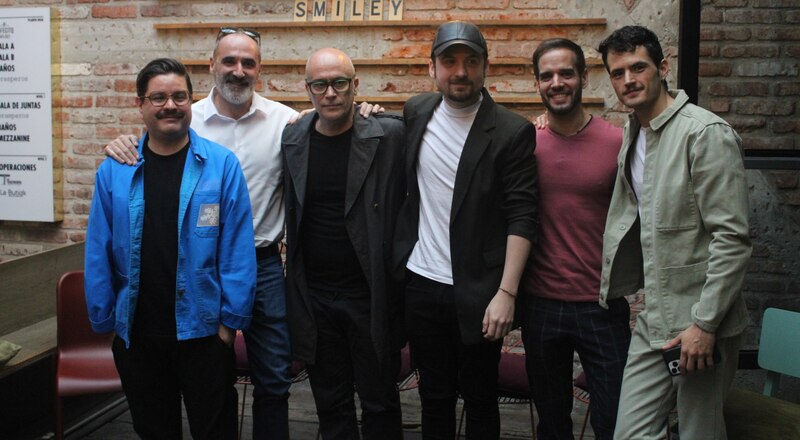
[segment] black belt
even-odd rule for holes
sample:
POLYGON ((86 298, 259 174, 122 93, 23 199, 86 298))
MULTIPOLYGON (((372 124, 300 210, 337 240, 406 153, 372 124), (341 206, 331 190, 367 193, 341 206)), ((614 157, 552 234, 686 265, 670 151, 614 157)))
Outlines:
POLYGON ((278 243, 274 243, 270 245, 263 247, 256 247, 256 253, 257 259, 263 259, 275 256, 278 256, 280 252, 279 249, 278 243))

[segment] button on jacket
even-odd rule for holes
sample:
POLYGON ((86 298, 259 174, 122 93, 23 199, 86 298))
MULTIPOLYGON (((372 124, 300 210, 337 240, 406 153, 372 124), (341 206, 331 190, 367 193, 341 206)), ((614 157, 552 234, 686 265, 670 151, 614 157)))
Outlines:
MULTIPOLYGON (((178 256, 176 292, 176 324, 178 341, 215 335, 221 323, 231 328, 242 329, 249 325, 255 290, 256 270, 252 216, 247 188, 237 159, 229 150, 199 136, 190 128, 190 143, 181 184, 178 217, 178 256)), ((142 148, 148 137, 144 136, 139 145, 139 162, 133 167, 108 158, 102 163, 97 172, 85 247, 85 291, 92 329, 99 333, 115 332, 129 345, 138 294, 144 209, 144 193, 142 148)))
POLYGON ((683 91, 671 92, 674 102, 650 123, 646 131, 646 149, 642 193, 638 202, 631 185, 629 159, 640 129, 639 121, 632 114, 624 130, 622 148, 619 155, 617 178, 605 228, 601 285, 601 305, 610 299, 630 294, 644 286, 651 345, 655 350, 693 324, 722 338, 742 333, 748 323, 748 313, 740 291, 751 251, 748 226, 748 193, 742 158, 741 140, 729 124, 712 113, 691 104, 683 91))

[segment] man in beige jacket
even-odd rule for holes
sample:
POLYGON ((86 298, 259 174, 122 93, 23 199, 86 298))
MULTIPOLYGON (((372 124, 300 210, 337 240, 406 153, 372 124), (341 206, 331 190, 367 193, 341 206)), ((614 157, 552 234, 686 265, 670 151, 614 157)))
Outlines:
POLYGON ((722 406, 737 366, 739 348, 748 318, 741 288, 751 248, 748 232, 748 201, 740 138, 724 120, 690 103, 684 91, 668 91, 665 79, 669 69, 656 35, 642 26, 625 26, 604 40, 599 48, 616 94, 622 103, 633 110, 623 134, 616 181, 605 229, 601 286, 601 303, 644 287, 646 307, 638 317, 624 373, 615 439, 661 439, 669 412, 677 404, 681 439, 726 439, 722 406), (679 345, 679 359, 668 367, 661 354, 679 345))

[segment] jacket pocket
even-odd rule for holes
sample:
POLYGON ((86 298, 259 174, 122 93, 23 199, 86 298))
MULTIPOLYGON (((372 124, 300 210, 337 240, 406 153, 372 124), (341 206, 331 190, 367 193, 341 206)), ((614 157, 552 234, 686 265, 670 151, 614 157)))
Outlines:
POLYGON ((708 266, 706 261, 692 265, 668 267, 662 268, 659 275, 659 289, 658 296, 662 304, 663 316, 671 334, 685 330, 693 323, 691 315, 692 306, 699 300, 702 289, 705 283, 708 266))
POLYGON ((676 231, 693 229, 697 228, 699 215, 696 201, 690 187, 685 185, 669 185, 658 190, 655 203, 655 225, 658 230, 665 231, 676 231))
POLYGON ((190 220, 196 236, 203 237, 219 237, 220 215, 220 198, 221 194, 220 191, 198 191, 193 195, 190 207, 191 211, 190 220))

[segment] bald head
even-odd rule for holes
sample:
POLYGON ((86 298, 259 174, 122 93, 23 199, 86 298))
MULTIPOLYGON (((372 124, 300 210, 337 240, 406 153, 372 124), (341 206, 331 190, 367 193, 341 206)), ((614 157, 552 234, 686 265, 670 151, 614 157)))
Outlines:
POLYGON ((351 127, 354 110, 354 98, 358 85, 358 80, 355 76, 355 70, 350 57, 340 50, 332 48, 326 48, 317 51, 309 57, 306 66, 306 89, 318 115, 316 127, 319 132, 328 135, 335 135, 343 132, 351 127))
POLYGON ((308 58, 306 66, 306 80, 310 81, 323 69, 337 69, 344 73, 346 77, 351 78, 355 76, 355 70, 352 61, 348 55, 338 49, 332 48, 324 48, 315 52, 308 58))

